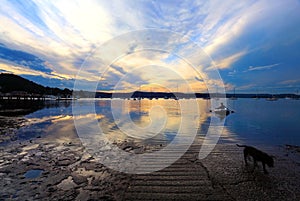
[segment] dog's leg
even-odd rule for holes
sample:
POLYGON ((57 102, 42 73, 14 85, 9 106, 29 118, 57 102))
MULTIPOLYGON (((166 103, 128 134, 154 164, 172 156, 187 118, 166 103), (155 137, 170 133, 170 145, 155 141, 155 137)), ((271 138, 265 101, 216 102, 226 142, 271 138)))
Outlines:
POLYGON ((268 174, 268 172, 265 167, 265 163, 262 163, 263 167, 263 170, 265 174, 268 174))
POLYGON ((253 173, 255 169, 258 165, 257 166, 257 162, 254 157, 253 160, 254 162, 252 171, 253 173))

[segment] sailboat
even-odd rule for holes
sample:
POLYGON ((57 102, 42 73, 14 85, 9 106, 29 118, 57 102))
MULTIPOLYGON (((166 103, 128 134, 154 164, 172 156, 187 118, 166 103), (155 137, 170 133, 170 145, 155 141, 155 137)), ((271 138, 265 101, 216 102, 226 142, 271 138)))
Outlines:
POLYGON ((279 99, 275 96, 274 95, 273 93, 271 96, 271 97, 266 98, 267 101, 277 101, 279 99))
POLYGON ((299 100, 299 91, 298 89, 296 93, 293 97, 294 100, 299 100))
POLYGON ((266 98, 266 100, 271 101, 277 101, 279 99, 273 95, 271 96, 273 97, 266 98))
POLYGON ((259 98, 258 94, 258 90, 256 90, 256 96, 252 98, 258 100, 259 98))
POLYGON ((230 96, 230 100, 237 100, 237 98, 235 94, 235 87, 234 90, 234 94, 231 98, 230 96))
POLYGON ((174 100, 178 100, 178 83, 177 86, 177 90, 175 94, 174 95, 174 100))

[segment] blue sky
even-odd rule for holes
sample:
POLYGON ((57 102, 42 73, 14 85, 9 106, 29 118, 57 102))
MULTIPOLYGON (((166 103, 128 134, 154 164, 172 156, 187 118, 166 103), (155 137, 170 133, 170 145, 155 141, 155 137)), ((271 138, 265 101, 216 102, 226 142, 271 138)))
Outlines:
MULTIPOLYGON (((100 82, 98 88, 102 90, 114 90, 117 84, 119 90, 134 90, 138 88, 145 90, 159 90, 166 89, 171 90, 190 91, 181 83, 180 79, 186 80, 194 91, 205 91, 205 85, 190 67, 175 55, 167 52, 159 51, 136 51, 141 44, 128 44, 124 41, 120 41, 113 46, 111 51, 116 51, 126 44, 128 47, 126 55, 116 59, 109 67, 105 66, 100 62, 92 66, 85 66, 85 70, 78 75, 79 70, 97 49, 107 42, 123 34, 145 29, 162 29, 177 33, 197 44, 211 59, 218 70, 228 91, 249 92, 295 93, 300 87, 300 68, 299 64, 300 52, 300 0, 249 0, 245 1, 227 0, 181 1, 183 0, 163 1, 148 0, 116 1, 68 1, 64 0, 42 1, 17 0, 15 1, 2 1, 0 9, 0 72, 11 72, 47 86, 72 88, 75 79, 85 81, 88 90, 89 83, 100 82)), ((185 55, 191 54, 183 41, 176 41, 176 46, 172 52, 181 52, 185 55)), ((164 40, 149 32, 153 40, 168 44, 175 42, 170 37, 164 40)))

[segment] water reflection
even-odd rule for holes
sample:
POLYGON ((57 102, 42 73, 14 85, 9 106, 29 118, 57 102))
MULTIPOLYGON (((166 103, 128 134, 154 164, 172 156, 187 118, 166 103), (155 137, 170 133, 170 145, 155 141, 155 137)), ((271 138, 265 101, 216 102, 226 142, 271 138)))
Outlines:
MULTIPOLYGON (((67 101, 46 101, 42 102, 36 101, 27 101, 26 104, 31 106, 36 109, 36 103, 41 109, 35 111, 23 116, 27 119, 26 125, 17 131, 18 139, 21 140, 26 140, 37 137, 43 137, 53 133, 49 133, 49 128, 54 127, 59 127, 58 121, 63 122, 65 128, 69 124, 73 124, 71 105, 71 102, 67 101)), ((19 103, 21 108, 23 106, 19 103)))
POLYGON ((198 129, 200 123, 206 121, 209 115, 207 107, 209 106, 206 100, 193 101, 197 104, 197 108, 189 106, 192 100, 183 100, 179 101, 173 100, 98 100, 94 103, 87 101, 80 101, 77 103, 77 110, 80 110, 80 115, 75 116, 82 120, 77 123, 84 125, 89 125, 93 122, 93 118, 97 118, 99 125, 103 132, 110 141, 118 141, 126 139, 140 141, 144 141, 144 143, 167 143, 173 140, 180 129, 183 129, 187 135, 192 134, 192 130, 198 129), (185 116, 189 116, 188 123, 182 124, 182 111, 186 112, 185 116), (95 111, 96 115, 90 113, 91 104, 95 104, 95 111), (191 116, 195 111, 200 113, 200 119, 196 116, 191 116), (186 105, 186 110, 182 110, 182 106, 186 105), (192 122, 194 126, 190 126, 192 122))
POLYGON ((59 103, 51 101, 38 101, 18 100, 12 100, 0 99, 0 116, 20 116, 27 115, 34 112, 42 109, 46 107, 59 107, 59 103))
MULTIPOLYGON (((188 127, 187 124, 182 123, 182 111, 180 108, 180 103, 187 103, 188 106, 190 100, 116 100, 77 100, 77 106, 81 111, 81 115, 76 117, 82 119, 81 123, 87 125, 91 124, 92 120, 96 119, 106 138, 112 142, 128 140, 134 140, 145 143, 152 144, 168 143, 174 139, 179 129, 184 128, 186 134, 193 131, 193 129, 197 129, 197 135, 201 138, 205 137, 212 118, 217 118, 210 113, 210 101, 201 99, 197 100, 198 109, 200 116, 198 117, 191 115, 188 117, 194 127, 188 127), (158 133, 143 132, 129 133, 130 128, 129 120, 141 129, 147 128, 152 122, 153 119, 164 124, 152 127, 158 133), (130 120, 120 118, 125 114, 129 114, 130 120), (94 107, 96 113, 91 113, 89 107, 94 107), (124 133, 120 126, 123 126, 128 130, 124 133), (119 122, 116 122, 117 115, 119 115, 119 122), (117 113, 113 114, 114 109, 117 113)), ((300 128, 299 124, 300 114, 299 106, 300 102, 293 100, 282 100, 271 102, 263 100, 239 99, 235 101, 229 101, 229 108, 237 112, 226 117, 222 135, 219 143, 243 141, 248 144, 291 144, 300 145, 300 128)), ((27 112, 10 114, 17 116, 23 115, 28 121, 28 125, 18 130, 17 132, 19 140, 27 140, 36 137, 47 137, 47 140, 65 140, 78 138, 74 124, 72 110, 71 102, 60 102, 54 101, 42 103, 38 102, 23 104, 2 104, 0 110, 3 117, 3 111, 22 110, 27 112)), ((185 113, 188 113, 195 108, 188 108, 185 113)))

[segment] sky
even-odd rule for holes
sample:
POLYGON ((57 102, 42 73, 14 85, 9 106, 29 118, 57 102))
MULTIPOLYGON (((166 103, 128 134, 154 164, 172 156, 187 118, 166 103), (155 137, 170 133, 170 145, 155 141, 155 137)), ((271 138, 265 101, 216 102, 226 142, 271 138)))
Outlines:
POLYGON ((231 92, 235 89, 237 93, 255 92, 264 93, 296 93, 300 88, 300 68, 299 64, 300 52, 300 0, 249 0, 245 1, 227 0, 199 0, 195 1, 185 0, 160 1, 156 0, 109 0, 77 0, 52 0, 47 1, 23 0, 8 1, 2 0, 0 10, 0 72, 13 73, 21 76, 45 86, 73 89, 75 79, 85 84, 81 85, 82 89, 88 90, 96 84, 96 90, 104 91, 131 91, 136 90, 198 92, 206 91, 206 87, 210 81, 216 84, 220 84, 206 72, 210 69, 215 69, 220 75, 226 91, 231 92), (197 60, 197 66, 191 65, 197 60))

